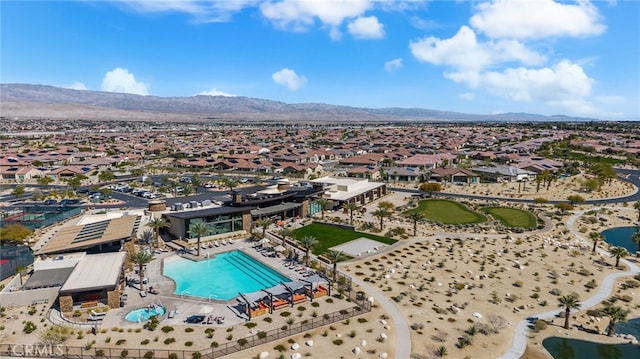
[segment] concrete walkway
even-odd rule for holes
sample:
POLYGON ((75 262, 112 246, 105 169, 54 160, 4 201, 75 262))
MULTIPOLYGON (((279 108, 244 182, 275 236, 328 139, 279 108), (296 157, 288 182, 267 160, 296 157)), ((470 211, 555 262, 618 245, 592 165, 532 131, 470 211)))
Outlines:
POLYGON ((390 315, 395 325, 396 335, 396 350, 394 355, 389 355, 393 358, 400 359, 409 359, 411 352, 411 339, 409 329, 409 325, 404 316, 400 311, 385 295, 375 288, 363 281, 355 277, 352 277, 352 281, 358 285, 367 293, 374 298, 375 301, 384 307, 385 311, 390 315))
MULTIPOLYGON (((528 319, 520 321, 516 326, 513 341, 510 349, 499 359, 517 359, 521 357, 526 350, 529 327, 532 324, 533 318, 546 319, 544 320, 552 319, 563 309, 557 309, 541 313, 537 315, 533 315, 528 319)), ((596 306, 604 300, 608 298, 612 291, 615 283, 619 278, 630 276, 640 273, 640 268, 633 263, 623 259, 621 263, 628 266, 630 270, 623 272, 613 273, 605 277, 600 285, 596 294, 581 302, 580 310, 584 310, 596 306)), ((591 242, 586 239, 576 230, 574 225, 576 220, 587 211, 580 211, 571 216, 567 222, 567 226, 575 237, 587 243, 591 242)), ((598 252, 604 255, 608 255, 608 252, 599 247, 598 252)), ((589 211, 601 209, 599 208, 594 208, 589 211)))

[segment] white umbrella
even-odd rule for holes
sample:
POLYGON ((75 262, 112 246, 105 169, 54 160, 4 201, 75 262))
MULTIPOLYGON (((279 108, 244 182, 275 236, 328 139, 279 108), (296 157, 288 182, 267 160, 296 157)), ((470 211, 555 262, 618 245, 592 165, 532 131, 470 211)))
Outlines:
POLYGON ((274 249, 276 252, 281 252, 285 251, 285 247, 281 245, 276 246, 274 249))
POLYGON ((200 308, 200 312, 204 314, 208 314, 212 312, 213 312, 214 308, 211 306, 203 306, 200 308))
POLYGON ((267 244, 271 241, 269 239, 265 237, 266 238, 262 238, 259 242, 261 244, 267 244))

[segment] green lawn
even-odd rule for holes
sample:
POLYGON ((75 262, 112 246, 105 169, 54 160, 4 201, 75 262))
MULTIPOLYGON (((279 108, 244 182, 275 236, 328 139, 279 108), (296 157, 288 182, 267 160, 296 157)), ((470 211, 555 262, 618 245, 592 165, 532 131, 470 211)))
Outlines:
POLYGON ((311 224, 293 231, 293 237, 297 239, 307 236, 315 237, 319 243, 312 250, 313 253, 317 255, 322 254, 332 247, 359 238, 364 237, 389 245, 394 244, 396 240, 389 238, 383 237, 361 232, 354 231, 333 226, 322 224, 313 223, 311 224))
POLYGON ((481 223, 487 220, 485 216, 479 213, 470 210, 465 206, 455 201, 436 199, 421 200, 417 208, 404 212, 408 214, 415 212, 421 212, 427 219, 445 224, 460 224, 481 223))
POLYGON ((537 225, 537 221, 535 216, 531 212, 514 208, 502 207, 486 207, 481 209, 492 216, 504 225, 508 227, 535 228, 537 225))

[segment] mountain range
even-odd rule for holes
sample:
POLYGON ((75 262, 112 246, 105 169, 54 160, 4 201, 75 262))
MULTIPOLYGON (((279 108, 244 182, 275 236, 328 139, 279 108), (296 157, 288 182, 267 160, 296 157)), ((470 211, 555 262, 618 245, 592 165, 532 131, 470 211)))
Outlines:
POLYGON ((509 113, 488 115, 463 113, 417 108, 365 108, 315 103, 304 103, 294 104, 248 97, 210 96, 200 95, 189 97, 164 97, 84 90, 75 90, 44 85, 24 84, 0 84, 0 112, 3 117, 24 119, 33 118, 66 119, 175 121, 215 121, 222 122, 247 121, 270 122, 364 122, 373 121, 436 122, 509 121, 513 122, 548 121, 589 121, 593 119, 562 116, 547 116, 523 113, 509 113))

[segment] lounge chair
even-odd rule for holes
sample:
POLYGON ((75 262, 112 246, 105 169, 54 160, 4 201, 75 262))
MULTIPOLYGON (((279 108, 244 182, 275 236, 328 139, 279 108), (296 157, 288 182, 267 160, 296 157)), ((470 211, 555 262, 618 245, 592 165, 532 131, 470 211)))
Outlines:
POLYGON ((176 311, 175 310, 171 310, 168 315, 168 318, 174 318, 174 317, 176 313, 176 311))
POLYGON ((214 244, 215 247, 219 247, 219 245, 220 245, 218 241, 215 241, 214 244))
POLYGON ((91 315, 95 317, 101 317, 106 315, 106 312, 96 312, 93 310, 91 310, 91 315))
POLYGON ((144 297, 143 298, 147 296, 147 293, 144 291, 140 291, 139 293, 140 297, 144 297))
POLYGON ((223 315, 222 317, 218 317, 217 320, 217 324, 224 324, 225 318, 223 315))
POLYGON ((99 317, 95 317, 92 315, 90 315, 87 320, 88 321, 101 321, 105 318, 101 316, 99 317))

